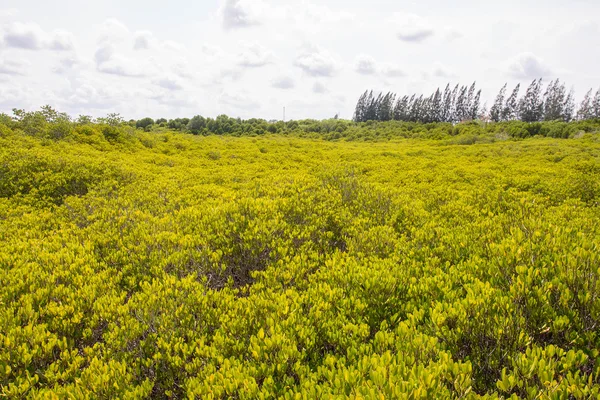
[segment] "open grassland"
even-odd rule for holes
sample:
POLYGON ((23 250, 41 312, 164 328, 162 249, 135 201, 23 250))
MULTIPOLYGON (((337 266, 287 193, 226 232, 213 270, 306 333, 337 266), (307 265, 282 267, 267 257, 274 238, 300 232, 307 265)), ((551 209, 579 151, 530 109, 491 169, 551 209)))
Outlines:
POLYGON ((597 398, 600 394, 600 142, 595 134, 568 140, 542 138, 467 145, 476 141, 400 139, 375 143, 333 142, 280 135, 256 137, 201 137, 175 133, 130 132, 120 128, 89 126, 62 140, 34 138, 0 125, 0 387, 3 396, 42 398, 344 398, 508 398, 597 398))

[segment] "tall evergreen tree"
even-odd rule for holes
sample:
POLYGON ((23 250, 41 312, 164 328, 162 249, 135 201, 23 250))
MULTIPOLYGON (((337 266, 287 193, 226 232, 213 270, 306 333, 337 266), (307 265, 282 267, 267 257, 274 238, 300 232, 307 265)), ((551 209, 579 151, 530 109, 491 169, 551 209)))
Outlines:
POLYGON ((395 120, 406 121, 408 118, 408 114, 409 96, 405 95, 397 101, 396 105, 394 109, 394 118, 395 120))
POLYGON ((560 83, 559 79, 554 80, 549 83, 544 96, 543 119, 548 121, 564 119, 564 109, 566 97, 566 90, 564 84, 560 83))
POLYGON ((367 104, 366 103, 368 95, 368 91, 367 89, 360 97, 358 101, 355 109, 354 118, 353 118, 355 122, 365 122, 367 104))
POLYGON ((423 95, 418 96, 417 98, 415 94, 415 98, 413 102, 412 101, 412 106, 410 112, 409 120, 414 122, 418 122, 422 120, 421 119, 423 114, 423 101, 424 103, 423 95))
POLYGON ((443 98, 442 93, 438 87, 431 99, 430 106, 430 118, 432 122, 439 122, 443 121, 443 98))
POLYGON ((378 103, 377 116, 377 120, 382 121, 390 121, 393 117, 393 107, 396 94, 389 92, 384 96, 380 95, 378 103))
POLYGON ((505 105, 502 112, 502 120, 507 121, 514 120, 519 118, 518 96, 520 89, 520 84, 517 84, 513 91, 506 101, 505 105))
POLYGON ((460 87, 458 83, 453 90, 452 95, 452 102, 451 121, 449 122, 459 122, 457 105, 459 95, 460 87))
POLYGON ((468 118, 468 97, 467 99, 468 93, 467 94, 468 89, 467 86, 461 86, 455 105, 455 121, 460 122, 468 118))
POLYGON ((374 97, 373 92, 374 91, 370 91, 366 99, 366 104, 365 121, 372 121, 377 119, 377 98, 374 97))
POLYGON ((593 112, 592 117, 596 119, 600 119, 600 89, 598 89, 598 90, 595 94, 594 98, 592 102, 592 108, 593 112))
POLYGON ((592 97, 592 88, 586 94, 583 99, 581 103, 577 112, 577 117, 576 115, 577 120, 587 120, 593 118, 592 97))
POLYGON ((488 110, 487 103, 488 102, 484 103, 482 107, 480 109, 477 118, 478 119, 482 121, 489 122, 489 115, 488 110))
POLYGON ((519 107, 520 116, 522 121, 527 122, 532 122, 541 121, 543 116, 543 101, 541 96, 542 78, 538 80, 533 80, 527 90, 525 96, 521 100, 519 107))
POLYGON ((466 119, 472 119, 471 116, 471 111, 473 107, 476 93, 476 82, 473 82, 468 91, 466 103, 465 108, 466 114, 465 112, 466 119))
POLYGON ((566 122, 570 122, 573 118, 575 112, 574 91, 575 90, 571 89, 565 99, 563 103, 563 110, 562 119, 566 122))
POLYGON ((450 88, 450 84, 448 83, 444 91, 441 117, 441 121, 446 122, 450 122, 451 120, 452 106, 452 92, 450 88))
POLYGON ((470 116, 470 120, 474 120, 478 119, 480 106, 481 92, 479 89, 471 101, 470 116))
POLYGON ((502 114, 504 103, 505 93, 506 95, 507 84, 505 83, 498 94, 494 102, 494 103, 490 109, 490 119, 495 122, 499 122, 502 118, 502 114))

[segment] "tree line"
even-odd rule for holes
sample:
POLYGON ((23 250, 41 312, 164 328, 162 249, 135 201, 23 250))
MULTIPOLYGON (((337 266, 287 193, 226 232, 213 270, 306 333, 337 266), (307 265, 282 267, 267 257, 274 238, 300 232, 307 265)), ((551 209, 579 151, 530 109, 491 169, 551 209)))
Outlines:
POLYGON ((549 82, 544 91, 542 78, 533 80, 522 97, 519 97, 521 85, 517 85, 507 98, 507 83, 502 87, 489 111, 486 106, 481 106, 481 90, 477 89, 475 81, 471 86, 457 85, 453 87, 448 83, 443 91, 439 88, 429 96, 413 94, 400 97, 392 92, 375 94, 367 89, 360 97, 355 108, 353 120, 357 122, 397 120, 401 121, 426 123, 439 122, 455 123, 479 119, 497 122, 506 121, 538 122, 558 120, 568 122, 574 119, 583 120, 600 118, 600 88, 594 95, 591 88, 587 93, 576 111, 573 90, 567 91, 565 84, 558 79, 549 82))

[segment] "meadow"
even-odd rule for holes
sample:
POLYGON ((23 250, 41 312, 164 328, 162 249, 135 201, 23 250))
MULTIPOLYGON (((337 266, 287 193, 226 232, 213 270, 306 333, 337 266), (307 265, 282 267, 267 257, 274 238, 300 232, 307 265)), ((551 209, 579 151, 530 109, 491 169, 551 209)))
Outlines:
POLYGON ((11 398, 200 398, 204 399, 461 398, 587 399, 600 397, 600 144, 599 134, 578 134, 572 139, 537 137, 517 140, 510 134, 439 136, 435 139, 393 137, 365 142, 269 133, 256 136, 196 136, 167 130, 152 132, 100 124, 54 126, 51 135, 32 133, 20 124, 0 124, 0 396, 11 398))

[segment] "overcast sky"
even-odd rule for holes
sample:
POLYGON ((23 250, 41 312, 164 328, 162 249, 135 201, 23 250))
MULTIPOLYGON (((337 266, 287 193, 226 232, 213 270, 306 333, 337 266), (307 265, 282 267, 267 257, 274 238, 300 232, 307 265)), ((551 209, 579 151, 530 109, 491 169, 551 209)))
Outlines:
POLYGON ((287 107, 287 119, 328 118, 339 112, 341 118, 350 118, 359 95, 367 89, 391 91, 401 94, 429 92, 449 82, 468 84, 475 80, 489 103, 504 83, 509 82, 509 90, 519 82, 526 84, 538 76, 548 80, 558 77, 575 88, 577 100, 590 88, 600 87, 600 0, 506 0, 499 2, 468 0, 447 1, 351 0, 216 0, 212 1, 96 0, 2 0, 0 7, 0 111, 8 112, 15 107, 31 110, 47 103, 74 116, 82 113, 100 117, 115 111, 127 118, 231 115, 244 118, 282 119, 282 107, 287 107))

